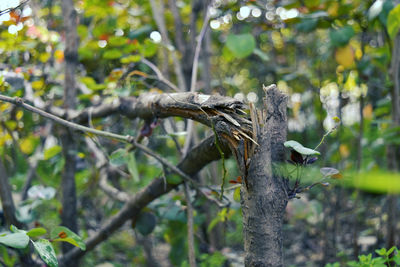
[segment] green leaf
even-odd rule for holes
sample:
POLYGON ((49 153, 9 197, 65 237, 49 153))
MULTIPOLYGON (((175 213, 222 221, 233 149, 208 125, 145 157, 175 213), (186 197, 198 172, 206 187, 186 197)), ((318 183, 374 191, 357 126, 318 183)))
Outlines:
POLYGON ((147 235, 151 233, 154 229, 156 225, 157 221, 156 217, 153 213, 149 212, 141 212, 135 224, 135 229, 136 229, 143 235, 147 235))
POLYGON ((18 233, 14 233, 8 234, 4 236, 0 236, 0 244, 1 244, 14 248, 22 249, 26 247, 27 246, 29 242, 29 238, 26 233, 22 233, 20 232, 18 233))
POLYGON ((141 53, 144 57, 151 57, 156 54, 156 53, 158 49, 158 45, 150 40, 151 39, 145 39, 145 40, 142 46, 139 47, 139 49, 141 53))
POLYGON ((384 1, 385 0, 376 0, 371 6, 368 11, 368 18, 369 20, 373 20, 375 18, 381 13, 384 1))
POLYGON ((44 239, 41 239, 36 242, 32 241, 31 241, 36 251, 44 262, 51 267, 57 267, 58 263, 55 251, 51 244, 48 240, 44 239))
POLYGON ((51 240, 54 242, 66 242, 71 244, 77 247, 79 247, 79 245, 74 239, 70 237, 65 237, 67 238, 58 238, 51 240))
POLYGON ((173 184, 176 185, 182 183, 182 178, 179 176, 175 174, 172 174, 168 175, 166 179, 169 184, 173 184))
POLYGON ((125 37, 121 36, 113 36, 108 39, 108 44, 111 46, 121 46, 127 44, 127 43, 129 39, 125 37))
POLYGON ((128 63, 137 62, 141 60, 141 56, 139 55, 129 55, 129 56, 121 58, 120 61, 120 62, 125 64, 128 63))
POLYGON ((258 56, 264 61, 269 61, 270 59, 269 55, 263 51, 257 48, 254 49, 254 54, 258 56))
POLYGON ((331 30, 330 33, 329 33, 332 46, 336 47, 345 46, 355 34, 353 27, 349 25, 346 26, 336 30, 331 30))
POLYGON ((47 160, 55 156, 61 152, 62 151, 62 147, 57 145, 54 146, 49 148, 44 151, 44 155, 43 159, 46 160, 47 160))
POLYGON ((228 48, 233 54, 235 57, 240 58, 244 58, 252 54, 256 46, 256 40, 251 34, 247 33, 246 34, 242 34, 236 35, 232 34, 228 35, 227 39, 226 44, 228 48))
POLYGON ((132 177, 135 182, 139 182, 140 181, 138 169, 136 161, 135 156, 133 153, 129 153, 128 157, 128 161, 127 164, 128 170, 132 177))
POLYGON ((339 174, 339 170, 338 170, 334 168, 328 167, 324 167, 320 169, 321 174, 325 177, 329 177, 336 174, 339 174))
POLYGON ((294 150, 303 155, 320 155, 320 152, 317 151, 309 148, 307 148, 302 145, 296 141, 292 140, 288 141, 287 140, 284 144, 285 147, 290 148, 294 150))
POLYGON ((121 148, 119 148, 112 153, 109 158, 111 164, 115 166, 120 166, 124 164, 128 161, 128 154, 126 150, 121 148))
POLYGON ((396 7, 391 10, 388 16, 387 22, 387 26, 388 32, 392 40, 393 39, 394 40, 399 31, 400 27, 400 5, 397 5, 396 7))
POLYGON ((86 245, 81 237, 66 227, 62 226, 58 226, 51 230, 51 237, 54 241, 67 242, 82 249, 82 250, 86 250, 86 245))
POLYGON ((110 49, 112 50, 108 50, 103 54, 103 58, 108 59, 116 59, 121 58, 123 54, 122 53, 119 49, 110 49))
POLYGON ((386 248, 382 248, 378 250, 377 248, 375 251, 378 255, 382 256, 386 255, 386 248))
POLYGON ((239 187, 237 188, 236 188, 233 195, 233 199, 237 202, 240 202, 241 198, 240 191, 240 187, 239 187))
POLYGON ((11 225, 10 228, 11 232, 16 233, 22 233, 26 234, 27 232, 27 231, 19 229, 14 225, 11 225))
POLYGON ((30 230, 26 233, 30 238, 35 237, 37 237, 43 235, 47 233, 47 230, 44 228, 38 227, 40 228, 34 228, 30 230))

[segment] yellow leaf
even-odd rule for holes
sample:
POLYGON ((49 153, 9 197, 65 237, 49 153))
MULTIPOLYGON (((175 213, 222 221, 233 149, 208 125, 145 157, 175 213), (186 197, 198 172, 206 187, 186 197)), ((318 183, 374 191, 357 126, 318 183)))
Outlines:
POLYGON ((18 110, 16 113, 16 119, 19 120, 23 117, 23 111, 22 110, 18 110))
POLYGON ((11 106, 11 104, 9 103, 4 103, 0 104, 0 111, 3 112, 10 108, 11 106))
POLYGON ((56 50, 54 53, 54 57, 58 63, 59 63, 63 62, 64 58, 64 54, 62 50, 56 50))
POLYGON ((339 3, 337 2, 333 2, 329 7, 327 11, 328 14, 332 17, 336 17, 338 14, 339 7, 339 3))
POLYGON ((30 154, 34 151, 35 145, 34 139, 31 135, 30 137, 25 138, 21 140, 20 145, 19 143, 21 151, 25 154, 30 154))
POLYGON ((340 123, 340 118, 336 116, 335 115, 332 119, 337 123, 340 123))
POLYGON ((352 67, 354 63, 354 53, 353 49, 350 45, 346 45, 348 46, 342 47, 337 49, 335 53, 335 58, 338 64, 342 65, 343 67, 348 68, 352 67))
POLYGON ((339 148, 339 150, 341 157, 346 158, 350 155, 350 152, 348 146, 344 144, 341 144, 339 148))
POLYGON ((36 80, 38 81, 33 81, 31 84, 33 89, 35 90, 39 90, 43 88, 44 84, 44 81, 42 80, 36 80))
POLYGON ((365 119, 372 119, 373 115, 373 108, 371 104, 366 105, 363 109, 363 115, 365 119))

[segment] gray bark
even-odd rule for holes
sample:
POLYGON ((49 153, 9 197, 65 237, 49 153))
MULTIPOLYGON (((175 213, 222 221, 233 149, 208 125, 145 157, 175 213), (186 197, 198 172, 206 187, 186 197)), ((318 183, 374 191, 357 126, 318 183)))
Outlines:
MULTIPOLYGON (((74 6, 74 0, 62 0, 62 7, 64 23, 65 39, 65 48, 64 52, 65 60, 64 98, 64 108, 68 109, 75 108, 76 102, 76 85, 75 74, 78 62, 78 54, 77 52, 79 41, 77 33, 77 15, 74 6)), ((77 200, 76 195, 75 172, 76 142, 75 144, 73 133, 68 129, 62 129, 61 139, 63 150, 63 155, 65 159, 65 166, 63 171, 61 184, 62 194, 62 206, 63 208, 61 216, 62 224, 74 232, 78 232, 77 217, 77 200)), ((65 243, 62 246, 63 253, 67 253, 73 246, 65 243)), ((77 266, 77 261, 73 261, 71 266, 77 266)))
MULTIPOLYGON (((241 201, 243 218, 245 260, 245 266, 283 266, 282 227, 285 210, 288 201, 287 188, 287 181, 281 174, 276 171, 276 164, 284 160, 284 149, 283 144, 286 140, 287 128, 287 118, 286 113, 287 97, 278 90, 275 85, 266 90, 265 106, 267 111, 266 121, 258 135, 258 145, 247 169, 247 176, 244 180, 247 184, 242 186, 241 195, 242 199, 241 201)), ((246 169, 243 174, 246 175, 246 169)))
MULTIPOLYGON (((391 69, 392 79, 394 84, 392 94, 392 117, 393 127, 398 127, 400 124, 400 31, 395 37, 393 49, 392 54, 391 69)), ((388 219, 386 227, 387 235, 387 239, 386 246, 389 248, 396 245, 397 238, 396 234, 397 232, 396 225, 397 209, 396 211, 397 201, 397 197, 390 193, 387 197, 387 207, 388 219)), ((388 166, 390 170, 396 171, 400 171, 399 159, 400 161, 400 147, 394 144, 390 144, 387 150, 388 166)))
POLYGON ((7 173, 2 161, 0 157, 0 198, 7 228, 12 224, 18 227, 22 227, 22 224, 17 221, 15 214, 15 207, 12 196, 12 192, 10 182, 9 184, 7 173))

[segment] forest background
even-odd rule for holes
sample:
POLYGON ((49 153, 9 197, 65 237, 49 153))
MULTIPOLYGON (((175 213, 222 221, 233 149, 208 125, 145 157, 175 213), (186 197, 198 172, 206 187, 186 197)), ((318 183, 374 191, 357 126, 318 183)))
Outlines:
MULTIPOLYGON (((30 247, 22 250, 14 249, 0 236, 0 264, 7 266, 39 262, 41 254, 39 243, 55 249, 49 257, 57 255, 60 263, 70 259, 84 266, 194 266, 242 266, 244 261, 242 212, 240 206, 240 188, 244 183, 234 157, 229 157, 230 152, 199 150, 204 139, 219 146, 213 136, 215 128, 188 120, 187 116, 163 118, 162 114, 145 111, 146 96, 159 95, 165 99, 177 92, 198 93, 199 101, 208 101, 208 95, 227 96, 247 105, 242 109, 250 115, 252 106, 262 108, 263 85, 274 84, 288 96, 288 140, 295 140, 310 148, 317 147, 321 155, 316 163, 301 169, 301 186, 316 185, 288 201, 283 228, 284 266, 338 266, 374 259, 358 256, 370 254, 383 263, 391 254, 387 250, 399 243, 399 224, 396 219, 400 204, 397 195, 400 191, 400 99, 400 8, 399 1, 381 0, 317 0, 249 1, 227 0, 203 1, 146 0, 132 1, 81 0, 47 1, 6 1, 0 4, 0 95, 23 101, 0 102, 0 161, 1 231, 38 229, 30 237, 38 254, 30 247), (119 140, 72 131, 21 106, 24 102, 60 117, 95 129, 135 138, 136 148, 119 140), (154 191, 156 183, 169 188, 165 194, 154 191), (133 103, 144 104, 134 109, 140 113, 130 113, 133 103), (62 233, 73 239, 71 249, 62 233), (331 166, 329 175, 319 168, 331 166), (146 147, 157 156, 146 153, 146 147), (61 224, 69 228, 56 228, 61 224)), ((297 162, 288 148, 287 158, 297 162)))

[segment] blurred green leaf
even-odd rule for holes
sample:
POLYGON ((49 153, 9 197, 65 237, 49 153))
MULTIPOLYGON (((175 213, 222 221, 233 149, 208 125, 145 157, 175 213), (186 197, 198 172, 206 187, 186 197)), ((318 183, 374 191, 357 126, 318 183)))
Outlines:
POLYGON ((24 248, 28 245, 29 241, 29 238, 26 233, 10 233, 12 234, 7 234, 3 236, 0 235, 0 244, 1 244, 14 248, 20 249, 24 248))
POLYGON ((126 150, 126 149, 119 148, 112 153, 109 158, 111 164, 115 166, 120 166, 124 164, 128 161, 128 154, 126 150))
POLYGON ((155 215, 153 213, 149 212, 141 212, 135 224, 135 229, 137 229, 141 234, 145 236, 150 234, 154 229, 156 225, 157 221, 157 219, 155 215))
POLYGON ((332 46, 334 47, 338 47, 346 45, 355 34, 355 32, 352 26, 348 25, 346 26, 345 26, 336 30, 331 30, 329 34, 332 46))
POLYGON ((252 54, 256 46, 256 42, 254 37, 250 34, 248 33, 244 34, 235 35, 233 34, 228 35, 227 39, 226 44, 228 48, 233 54, 235 57, 240 58, 244 58, 252 54))
POLYGON ((132 177, 135 182, 139 182, 140 180, 138 169, 135 156, 134 153, 129 153, 128 157, 128 161, 127 164, 128 170, 132 177))
POLYGON ((117 59, 121 58, 123 54, 122 53, 119 49, 110 49, 112 50, 108 50, 104 52, 103 57, 103 58, 108 59, 117 59))
POLYGON ((47 160, 55 156, 61 152, 62 151, 62 147, 57 145, 54 146, 49 148, 44 151, 44 154, 43 159, 46 160, 47 160))
POLYGON ((37 237, 43 235, 47 233, 47 230, 44 228, 38 227, 40 228, 35 228, 31 229, 26 233, 30 238, 35 237, 37 237))
POLYGON ((391 10, 388 16, 387 23, 388 32, 392 40, 394 40, 399 31, 400 27, 400 4, 391 10))

